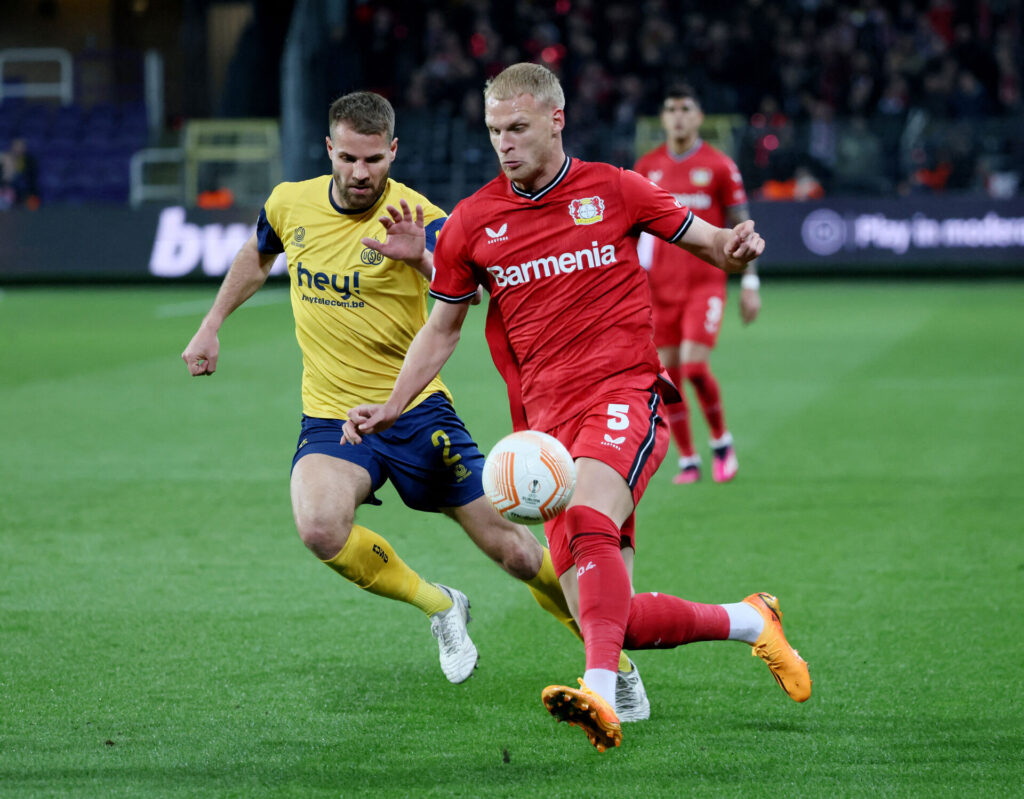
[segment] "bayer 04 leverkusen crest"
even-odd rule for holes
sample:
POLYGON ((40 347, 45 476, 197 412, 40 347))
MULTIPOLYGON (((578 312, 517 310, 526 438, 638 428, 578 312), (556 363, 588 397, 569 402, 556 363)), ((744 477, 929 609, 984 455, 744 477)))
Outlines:
POLYGON ((598 196, 575 199, 569 204, 569 212, 576 225, 589 225, 602 221, 604 213, 605 207, 604 201, 598 196))

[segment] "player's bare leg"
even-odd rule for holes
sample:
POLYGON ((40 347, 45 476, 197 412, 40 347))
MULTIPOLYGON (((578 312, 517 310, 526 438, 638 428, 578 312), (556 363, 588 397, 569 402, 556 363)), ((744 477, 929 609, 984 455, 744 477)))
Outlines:
POLYGON ((313 453, 300 458, 292 472, 291 491, 294 517, 299 535, 308 548, 325 564, 354 584, 372 593, 411 604, 423 611, 431 620, 431 630, 438 642, 442 669, 452 683, 462 682, 471 675, 477 661, 477 650, 468 634, 469 602, 460 591, 426 581, 400 558, 388 541, 374 531, 354 523, 355 508, 369 495, 371 488, 370 475, 361 466, 320 453, 313 453))
POLYGON ((442 509, 444 513, 457 521, 477 546, 512 576, 524 582, 539 605, 563 624, 577 637, 581 637, 577 623, 564 595, 551 561, 551 555, 527 527, 510 522, 497 514, 488 500, 482 496, 461 507, 442 509))
POLYGON ((481 496, 466 505, 455 508, 442 508, 443 512, 459 523, 474 543, 513 577, 526 581, 536 576, 541 567, 543 558, 543 548, 535 536, 525 526, 512 523, 499 516, 485 496, 481 496))

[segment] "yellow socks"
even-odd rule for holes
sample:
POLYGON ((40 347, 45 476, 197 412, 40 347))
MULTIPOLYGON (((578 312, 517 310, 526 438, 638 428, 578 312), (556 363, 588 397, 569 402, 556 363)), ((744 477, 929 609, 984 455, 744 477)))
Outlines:
MULTIPOLYGON (((425 580, 405 563, 383 537, 365 527, 353 525, 348 539, 339 553, 332 559, 323 561, 326 565, 357 586, 374 594, 414 605, 428 615, 448 609, 452 604, 450 597, 435 585, 425 580)), ((582 635, 569 609, 552 563, 549 550, 545 547, 542 565, 537 575, 526 583, 538 604, 582 640, 582 635)), ((627 672, 633 669, 623 651, 619 661, 619 671, 627 672)))
MULTIPOLYGON (((538 604, 562 623, 582 641, 582 634, 568 607, 561 586, 554 570, 549 550, 545 546, 541 568, 535 577, 525 582, 538 604)), ((618 670, 627 673, 632 671, 632 667, 624 651, 620 653, 618 670)))
POLYGON ((424 580, 399 557, 391 546, 383 537, 360 525, 353 525, 348 539, 339 553, 333 559, 322 561, 346 579, 371 593, 412 604, 428 615, 447 609, 452 605, 451 599, 435 585, 424 580))
POLYGON ((543 561, 537 575, 530 580, 524 581, 535 599, 540 606, 566 626, 578 637, 582 640, 582 636, 567 604, 557 576, 554 570, 549 550, 545 547, 543 551, 543 561))

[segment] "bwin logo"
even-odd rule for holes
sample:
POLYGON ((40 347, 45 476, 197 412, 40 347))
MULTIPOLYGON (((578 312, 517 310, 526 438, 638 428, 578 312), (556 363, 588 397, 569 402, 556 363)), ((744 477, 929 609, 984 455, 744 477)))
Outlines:
POLYGON ((507 230, 507 223, 503 223, 496 231, 489 227, 485 227, 485 231, 492 242, 503 241, 507 240, 506 232, 507 230))
POLYGON ((625 436, 617 437, 613 438, 611 435, 606 433, 604 436, 604 441, 614 446, 622 445, 625 442, 626 438, 625 436))
MULTIPOLYGON (((222 276, 226 274, 235 255, 255 230, 255 224, 232 223, 228 224, 211 223, 202 225, 188 222, 185 208, 178 206, 165 208, 161 211, 149 263, 150 274, 164 278, 176 278, 184 276, 201 266, 202 273, 208 276, 222 276)), ((282 252, 271 269, 270 275, 287 273, 287 258, 282 252)))

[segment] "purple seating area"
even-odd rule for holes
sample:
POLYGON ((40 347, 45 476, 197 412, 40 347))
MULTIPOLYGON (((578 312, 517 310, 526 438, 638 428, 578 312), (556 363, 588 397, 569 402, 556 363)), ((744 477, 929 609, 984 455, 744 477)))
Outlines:
POLYGON ((40 200, 44 203, 82 202, 126 203, 129 197, 129 167, 131 155, 147 145, 148 135, 145 107, 141 103, 122 105, 98 104, 88 108, 77 105, 57 106, 51 103, 7 99, 0 106, 0 152, 5 151, 14 139, 23 138, 38 167, 37 181, 40 200))

